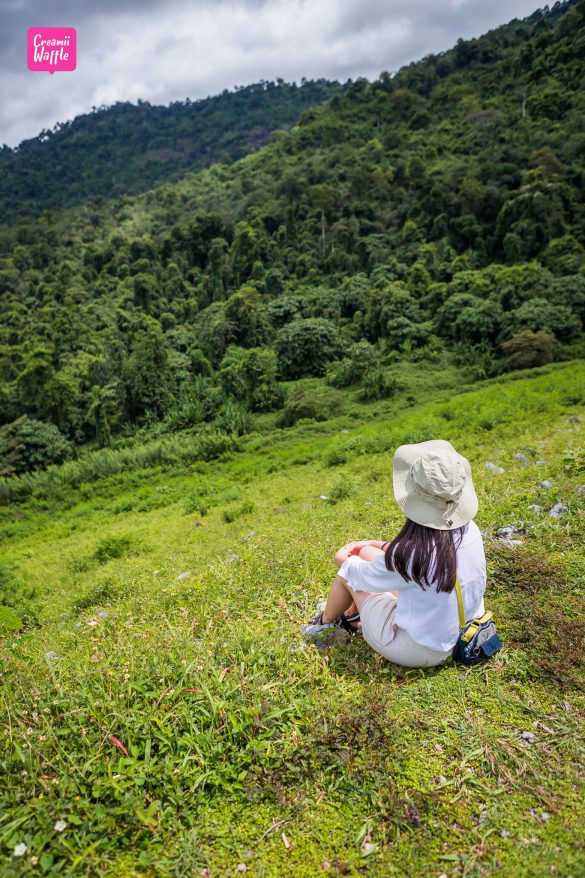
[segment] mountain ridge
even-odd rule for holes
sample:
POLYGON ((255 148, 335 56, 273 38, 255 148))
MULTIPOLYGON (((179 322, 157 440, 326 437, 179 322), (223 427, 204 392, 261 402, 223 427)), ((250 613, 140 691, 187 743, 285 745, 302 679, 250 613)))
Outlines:
POLYGON ((321 79, 313 81, 303 78, 301 84, 264 80, 198 100, 173 101, 166 105, 158 105, 139 99, 135 105, 129 101, 118 101, 112 105, 92 108, 92 112, 78 115, 72 120, 41 131, 37 137, 28 139, 14 148, 0 147, 0 222, 37 215, 44 209, 71 206, 96 197, 113 197, 145 191, 160 182, 178 179, 186 171, 204 167, 215 161, 233 161, 267 142, 271 131, 292 125, 304 109, 326 99, 343 87, 338 82, 321 79), (51 180, 59 180, 59 186, 50 186, 51 180))

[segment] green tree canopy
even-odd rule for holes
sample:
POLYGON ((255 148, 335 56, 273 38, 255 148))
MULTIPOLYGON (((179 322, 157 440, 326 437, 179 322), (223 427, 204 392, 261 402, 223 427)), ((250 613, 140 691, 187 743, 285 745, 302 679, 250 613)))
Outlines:
POLYGON ((324 375, 327 363, 342 356, 345 346, 334 323, 323 318, 294 319, 279 331, 276 342, 278 355, 279 371, 284 378, 293 379, 311 375, 324 375))

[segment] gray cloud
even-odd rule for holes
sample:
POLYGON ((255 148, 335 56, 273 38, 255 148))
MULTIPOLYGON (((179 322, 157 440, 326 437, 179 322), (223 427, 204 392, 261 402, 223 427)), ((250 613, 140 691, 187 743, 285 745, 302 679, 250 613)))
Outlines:
POLYGON ((522 18, 534 11, 534 0, 493 0, 489 5, 480 0, 214 0, 100 0, 99 4, 85 0, 0 0, 0 142, 12 146, 94 107, 137 98, 160 104, 189 97, 193 100, 262 79, 300 81, 301 77, 345 80, 359 76, 374 78, 383 70, 392 71, 427 54, 450 48, 459 37, 474 37, 515 17, 522 18), (71 26, 77 29, 77 71, 48 75, 26 70, 26 32, 30 26, 71 26))

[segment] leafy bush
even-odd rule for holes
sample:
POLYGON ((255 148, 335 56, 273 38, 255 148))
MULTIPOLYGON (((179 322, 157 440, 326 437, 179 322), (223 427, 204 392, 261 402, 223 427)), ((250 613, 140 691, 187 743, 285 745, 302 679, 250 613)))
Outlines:
POLYGON ((255 387, 252 396, 252 407, 254 411, 264 412, 276 410, 282 408, 285 398, 285 392, 282 386, 275 381, 270 383, 262 383, 255 387))
POLYGON ((277 338, 277 347, 279 370, 284 379, 294 379, 306 376, 318 376, 324 373, 328 363, 342 356, 344 345, 339 336, 339 329, 334 323, 323 318, 294 319, 279 331, 277 338))
POLYGON ((47 470, 21 474, 0 480, 0 506, 28 496, 33 492, 39 496, 53 494, 69 486, 79 487, 82 483, 89 483, 113 474, 157 466, 162 464, 211 460, 238 446, 238 438, 216 429, 208 429, 195 435, 183 433, 145 444, 117 450, 107 449, 88 453, 78 460, 68 461, 59 466, 50 466, 47 470))
POLYGON ((332 386, 340 388, 349 386, 358 382, 366 372, 377 366, 380 360, 380 354, 375 346, 364 339, 351 345, 346 357, 328 365, 326 372, 326 382, 332 386))
POLYGON ((425 344, 429 339, 431 332, 431 323, 417 320, 412 320, 404 316, 397 316, 387 321, 385 334, 383 338, 385 350, 394 349, 411 349, 425 344))
POLYGON ((377 368, 364 374, 361 384, 361 388, 359 394, 359 399, 363 401, 373 401, 393 396, 399 389, 399 383, 396 378, 388 376, 383 369, 377 368))
POLYGON ((253 419, 251 414, 235 402, 228 400, 220 409, 216 422, 218 429, 230 436, 234 435, 239 436, 248 433, 252 429, 253 419))
POLYGON ((528 368, 544 365, 553 361, 554 357, 553 343, 555 338, 551 332, 544 330, 534 332, 530 330, 523 330, 513 334, 510 339, 502 343, 501 347, 505 358, 506 366, 509 370, 528 368))
POLYGON ((497 358, 494 355, 494 351, 492 345, 485 341, 479 344, 469 344, 465 342, 459 342, 454 348, 455 358, 458 365, 462 365, 466 367, 467 377, 471 380, 483 380, 487 378, 495 376, 500 371, 501 365, 497 358))
POLYGON ((243 516, 254 512, 255 508, 254 504, 250 501, 244 501, 237 506, 222 510, 222 518, 226 523, 230 523, 243 516))
POLYGON ((109 560, 123 557, 136 550, 137 546, 136 542, 133 538, 126 536, 111 536, 100 541, 92 556, 101 564, 107 563, 109 560))
POLYGON ((51 464, 60 464, 73 455, 75 447, 60 431, 55 425, 31 419, 26 415, 0 429, 0 475, 6 476, 44 469, 51 464))
POLYGON ((164 422, 164 431, 171 432, 195 426, 213 420, 225 400, 222 388, 214 384, 211 378, 201 375, 196 375, 190 383, 186 382, 182 385, 175 398, 174 404, 167 415, 164 422))
POLYGON ((230 347, 220 365, 218 378, 225 395, 232 397, 254 411, 270 411, 281 407, 284 400, 284 392, 276 381, 277 359, 274 351, 267 348, 257 348, 247 349, 236 347, 230 347))
POLYGON ((172 431, 184 429, 200 424, 205 420, 207 412, 207 407, 203 399, 192 389, 183 389, 176 400, 175 404, 165 419, 165 425, 172 431))
POLYGON ((339 395, 333 395, 332 391, 326 392, 313 388, 296 387, 290 392, 278 421, 279 426, 291 426, 304 419, 310 419, 320 421, 327 420, 341 409, 341 399, 339 395))
POLYGON ((333 484, 329 492, 329 499, 335 503, 348 498, 354 495, 356 491, 356 487, 353 481, 345 475, 340 474, 333 484))
POLYGON ((200 517, 204 517, 208 514, 209 506, 199 497, 196 496, 188 499, 185 503, 183 509, 184 513, 189 515, 195 513, 197 513, 200 517))
POLYGON ((366 449, 361 437, 357 436, 333 446, 327 454, 325 458, 326 467, 337 466, 346 462, 353 457, 363 453, 366 449))
POLYGON ((11 604, 16 596, 20 591, 20 587, 14 571, 14 566, 5 562, 0 562, 0 603, 5 604, 11 604))

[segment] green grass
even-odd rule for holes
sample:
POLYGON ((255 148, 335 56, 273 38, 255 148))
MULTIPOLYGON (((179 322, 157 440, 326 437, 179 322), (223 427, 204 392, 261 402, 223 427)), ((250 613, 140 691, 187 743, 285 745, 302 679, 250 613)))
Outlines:
POLYGON ((231 876, 242 862, 254 876, 500 876, 581 875, 583 870, 583 684, 584 502, 575 489, 584 482, 585 366, 575 362, 499 380, 390 415, 385 405, 354 407, 334 421, 248 437, 242 450, 206 463, 184 462, 115 475, 69 490, 67 501, 40 496, 1 511, 0 590, 17 623, 1 628, 2 693, 0 875, 231 876), (349 539, 389 537, 402 521, 392 498, 391 458, 398 443, 446 437, 471 460, 480 504, 476 522, 486 531, 521 521, 528 531, 517 548, 486 539, 489 574, 487 606, 494 610, 506 648, 488 666, 408 671, 387 663, 358 641, 323 653, 303 645, 299 632, 333 575, 333 550, 349 539), (561 520, 546 514, 559 501, 568 508, 561 520), (506 468, 502 475, 484 469, 489 460, 506 468), (19 843, 29 848, 22 858, 11 853, 19 843), (527 466, 513 455, 527 453, 527 466))

